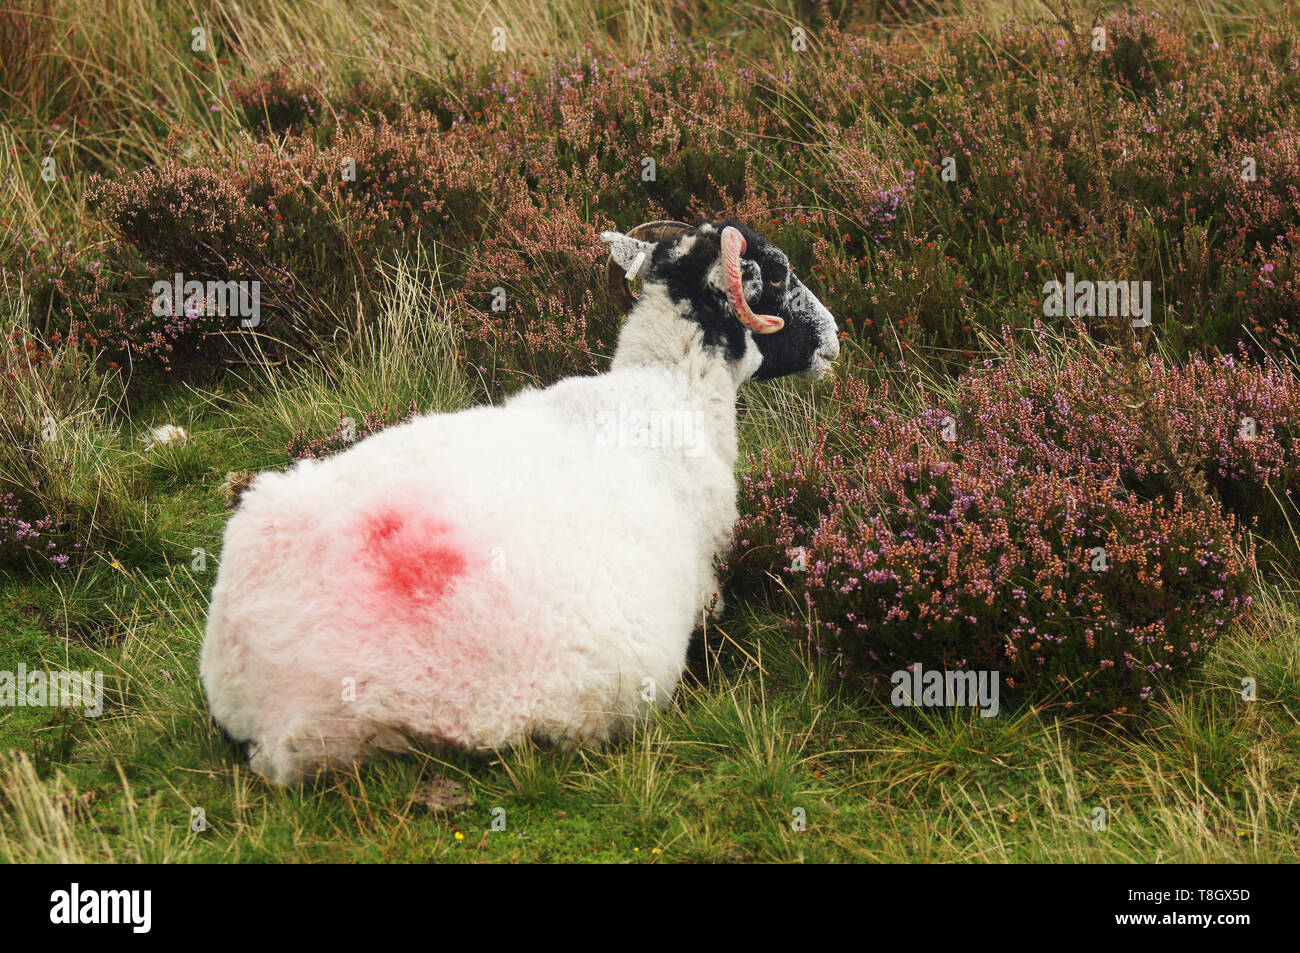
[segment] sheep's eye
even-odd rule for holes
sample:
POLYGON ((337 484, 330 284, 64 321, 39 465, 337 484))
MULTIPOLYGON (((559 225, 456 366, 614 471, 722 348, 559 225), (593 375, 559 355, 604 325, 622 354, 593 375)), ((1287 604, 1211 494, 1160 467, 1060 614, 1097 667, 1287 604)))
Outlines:
POLYGON ((784 283, 784 278, 771 278, 773 279, 768 279, 768 283, 774 287, 778 287, 784 283))

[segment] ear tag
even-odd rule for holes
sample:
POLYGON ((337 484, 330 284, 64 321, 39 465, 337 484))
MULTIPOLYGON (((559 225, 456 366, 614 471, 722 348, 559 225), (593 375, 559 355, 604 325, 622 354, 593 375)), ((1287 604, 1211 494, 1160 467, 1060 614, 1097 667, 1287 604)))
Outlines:
POLYGON ((633 279, 640 270, 646 259, 646 252, 639 252, 632 262, 630 266, 625 273, 625 277, 629 280, 633 279))

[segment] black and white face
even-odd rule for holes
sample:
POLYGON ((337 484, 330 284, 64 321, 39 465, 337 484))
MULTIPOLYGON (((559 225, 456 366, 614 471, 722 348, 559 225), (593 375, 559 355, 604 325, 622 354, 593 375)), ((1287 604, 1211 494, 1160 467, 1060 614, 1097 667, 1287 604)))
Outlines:
POLYGON ((763 380, 795 374, 814 380, 826 375, 839 353, 838 331, 833 316, 793 272, 786 254, 749 228, 730 222, 703 223, 681 236, 650 245, 609 232, 602 236, 610 245, 616 261, 625 268, 637 265, 637 256, 644 255, 639 267, 648 282, 662 282, 672 303, 687 306, 686 313, 703 328, 705 345, 723 347, 728 361, 746 365, 748 379, 763 380))

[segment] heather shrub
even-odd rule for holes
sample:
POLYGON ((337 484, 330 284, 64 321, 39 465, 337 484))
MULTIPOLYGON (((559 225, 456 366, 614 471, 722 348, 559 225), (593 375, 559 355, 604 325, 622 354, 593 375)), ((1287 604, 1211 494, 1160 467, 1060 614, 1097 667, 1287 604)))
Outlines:
POLYGON ((187 372, 208 367, 219 355, 232 353, 224 344, 243 332, 241 319, 223 305, 224 295, 205 294, 203 302, 157 295, 154 283, 172 285, 178 273, 184 282, 199 281, 210 290, 213 282, 259 284, 260 323, 276 326, 280 341, 301 347, 306 339, 292 332, 312 296, 298 288, 290 275, 274 262, 262 220, 231 177, 211 168, 191 167, 173 159, 160 168, 147 168, 135 176, 93 184, 87 201, 109 220, 119 239, 95 249, 93 259, 79 261, 67 247, 54 249, 49 282, 33 287, 33 310, 48 315, 47 326, 68 329, 69 336, 91 346, 108 369, 129 368, 132 385, 153 380, 156 372, 187 372))
POLYGON ((175 155, 165 166, 97 185, 90 201, 126 242, 105 250, 94 268, 63 267, 54 281, 50 309, 74 328, 102 339, 109 355, 119 362, 129 349, 136 366, 152 363, 166 370, 199 366, 230 352, 229 345, 246 336, 235 319, 208 311, 153 314, 151 285, 181 272, 187 280, 259 282, 262 323, 254 330, 260 349, 285 359, 308 352, 339 330, 338 314, 353 307, 358 294, 373 305, 381 289, 378 265, 417 250, 423 242, 459 248, 471 241, 464 229, 481 227, 486 214, 485 186, 498 176, 501 157, 482 156, 461 132, 442 133, 434 116, 409 114, 402 132, 384 123, 358 122, 328 147, 300 137, 287 157, 269 143, 255 143, 245 158, 218 160, 210 168, 175 155))
POLYGON ((1212 362, 1196 359, 1179 368, 1162 368, 1155 361, 1147 413, 1168 420, 1174 450, 1202 475, 1211 494, 1264 542, 1260 556, 1277 570, 1294 577, 1300 562, 1300 542, 1294 517, 1300 504, 1300 381, 1291 367, 1223 356, 1212 362))
POLYGON ((612 353, 621 317, 604 298, 602 266, 607 252, 587 224, 568 205, 554 205, 525 194, 508 202, 496 227, 487 234, 470 265, 459 299, 464 318, 468 360, 496 390, 513 390, 523 383, 544 386, 566 375, 599 371, 599 358, 612 353))
POLYGON ((819 425, 810 447, 795 450, 789 462, 759 454, 742 484, 742 510, 728 569, 739 592, 763 592, 785 604, 790 629, 836 662, 843 678, 866 682, 917 661, 928 667, 997 669, 1011 692, 1091 713, 1129 712, 1200 661, 1224 627, 1246 609, 1255 544, 1242 525, 1272 507, 1273 496, 1292 502, 1297 485, 1296 415, 1300 412, 1295 374, 1225 358, 1170 368, 1155 358, 1131 364, 1106 355, 1054 364, 1044 354, 1029 354, 969 374, 946 401, 928 390, 914 394, 914 413, 889 408, 900 397, 851 377, 834 387, 834 418, 819 425))
POLYGON ((1289 367, 1228 356, 1208 360, 1198 356, 1176 366, 1155 355, 1125 361, 1111 351, 1060 362, 1036 351, 968 376, 957 388, 952 411, 958 434, 971 434, 983 446, 995 449, 1001 464, 1018 469, 1050 468, 1063 473, 1088 472, 1100 478, 1116 473, 1125 489, 1141 498, 1171 503, 1180 492, 1192 503, 1227 510, 1244 526, 1257 525, 1274 543, 1287 545, 1286 514, 1300 499, 1300 381, 1289 367))
POLYGON ((871 340, 880 350, 895 352, 892 329, 916 317, 929 348, 961 352, 975 345, 977 325, 998 326, 1009 318, 1022 328, 1041 315, 1041 285, 1071 270, 1079 276, 1153 279, 1154 322, 1162 337, 1180 352, 1207 345, 1230 352, 1247 331, 1269 344, 1290 346, 1296 301, 1285 291, 1281 301, 1261 293, 1261 259, 1296 230, 1296 47, 1290 26, 1266 27, 1208 54, 1175 20, 1118 13, 1106 19, 1107 49, 1091 51, 1087 29, 1041 33, 1032 27, 1008 26, 986 44, 979 24, 965 23, 945 32, 930 57, 918 57, 908 44, 830 33, 824 44, 832 61, 810 74, 802 100, 834 129, 884 113, 917 172, 917 200, 899 241, 910 243, 900 270, 888 256, 860 263, 860 285, 870 302, 871 340), (951 260, 935 266, 912 253, 933 243, 951 260), (926 308, 911 309, 917 285, 931 297, 926 308), (946 161, 954 161, 952 181, 941 176, 946 161))
POLYGON ((269 136, 302 131, 306 126, 315 127, 327 120, 330 114, 324 97, 315 85, 296 75, 286 66, 281 65, 258 77, 231 80, 227 85, 231 98, 239 106, 243 125, 260 134, 269 136))

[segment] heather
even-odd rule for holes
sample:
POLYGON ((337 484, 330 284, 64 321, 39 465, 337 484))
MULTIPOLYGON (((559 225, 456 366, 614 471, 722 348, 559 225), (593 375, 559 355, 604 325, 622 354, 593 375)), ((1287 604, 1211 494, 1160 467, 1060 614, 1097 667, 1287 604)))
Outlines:
POLYGON ((831 659, 841 678, 869 679, 912 665, 999 671, 1007 688, 1065 708, 1120 715, 1201 661, 1225 628, 1249 608, 1255 537, 1245 528, 1292 510, 1300 460, 1296 426, 1300 383, 1292 372, 1224 357, 1173 368, 1154 356, 1132 364, 1106 352, 1057 364, 1040 352, 1017 355, 1009 339, 1005 351, 944 395, 919 390, 913 412, 895 410, 887 382, 878 389, 853 376, 838 381, 829 398, 834 412, 814 427, 812 439, 782 461, 765 451, 752 458, 742 491, 742 518, 735 529, 732 586, 768 591, 784 609, 791 632, 831 659))
MULTIPOLYGON (((291 357, 331 334, 355 295, 373 299, 375 266, 421 246, 438 248, 461 308, 470 361, 484 366, 487 392, 597 369, 610 350, 618 321, 600 291, 594 227, 667 217, 738 216, 810 261, 819 292, 841 304, 846 326, 871 361, 907 356, 961 366, 981 351, 980 325, 1027 327, 1040 310, 1042 283, 1069 273, 1105 277, 1160 276, 1153 293, 1160 335, 1177 351, 1233 352, 1237 346, 1294 347, 1297 150, 1294 35, 1286 24, 1265 25, 1202 54, 1176 21, 1120 12, 1106 18, 1106 50, 1092 51, 1080 25, 1047 43, 1033 25, 1011 25, 985 37, 977 22, 957 23, 932 41, 826 25, 808 51, 756 52, 676 39, 635 56, 524 57, 505 68, 446 69, 405 83, 383 77, 336 86, 290 65, 226 82, 223 105, 243 126, 221 149, 211 132, 179 128, 158 163, 102 178, 87 191, 90 211, 114 239, 89 261, 64 248, 7 266, 28 278, 49 326, 89 333, 106 342, 104 360, 124 353, 165 370, 227 358, 241 332, 231 323, 149 313, 147 284, 180 271, 201 280, 259 280, 267 319, 258 342, 291 357), (950 70, 964 77, 958 88, 943 81, 950 70)), ((1114 323, 1098 316, 1094 334, 1114 335, 1114 323)))
POLYGON ((1298 559, 1300 106, 1295 11, 1282 3, 1106 4, 1093 11, 1009 0, 932 3, 579 4, 573 1, 175 4, 167 0, 115 0, 111 16, 78 0, 38 0, 0 10, 0 422, 0 667, 103 669, 106 714, 0 707, 0 855, 10 861, 493 861, 1278 862, 1300 851, 1298 559), (726 612, 694 633, 690 675, 670 709, 609 751, 519 749, 481 760, 440 753, 393 760, 293 793, 250 783, 244 759, 212 727, 195 675, 232 482, 345 449, 418 413, 452 411, 608 367, 622 318, 607 296, 599 231, 653 219, 741 219, 778 244, 840 324, 844 352, 831 378, 746 385, 739 398, 740 518, 725 565, 726 612), (891 705, 889 675, 910 665, 999 672, 1000 714, 891 705), (1150 281, 1151 325, 1122 316, 1047 314, 1045 282, 1150 281), (153 286, 179 275, 202 284, 258 283, 261 314, 250 324, 199 299, 161 302, 153 286), (475 801, 456 815, 431 812, 417 795, 430 773, 460 780, 475 801), (165 426, 184 428, 184 442, 152 439, 165 426))

